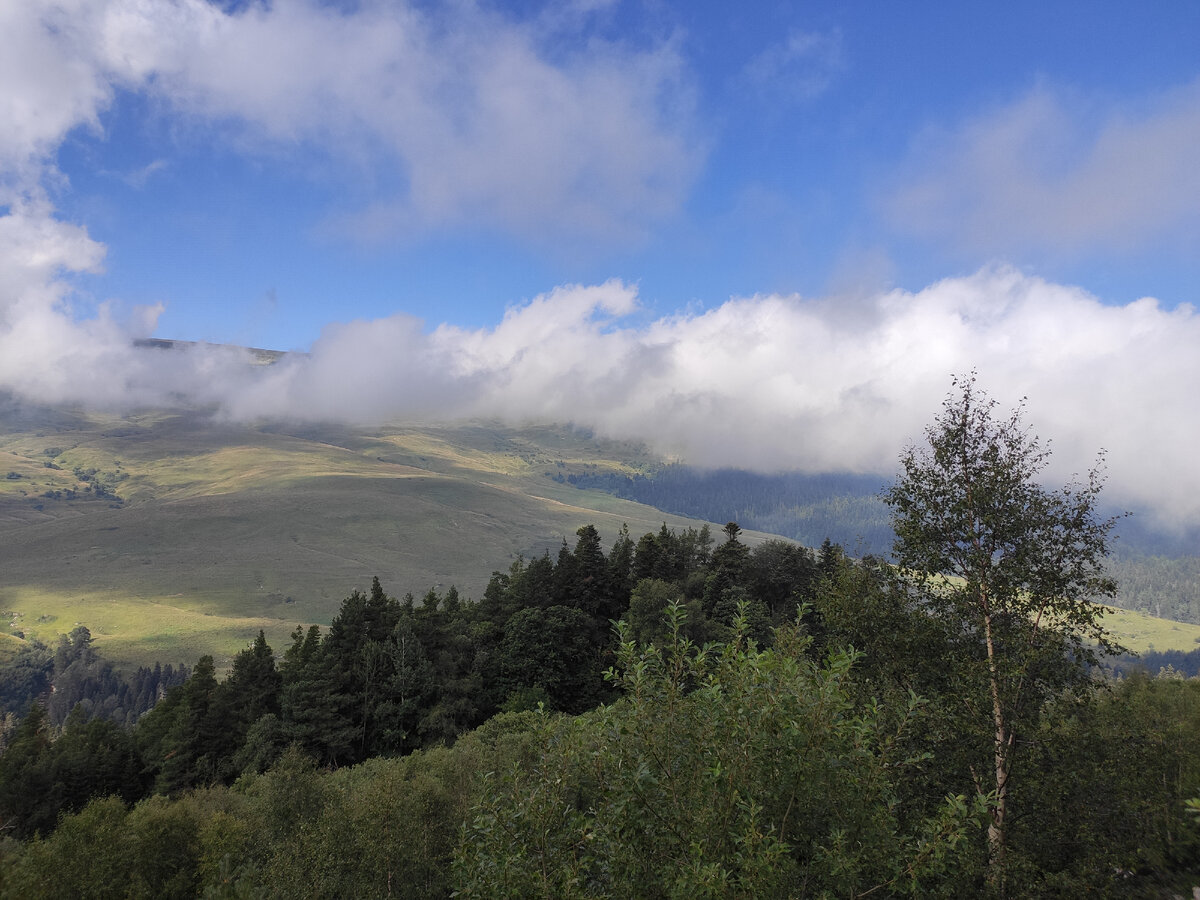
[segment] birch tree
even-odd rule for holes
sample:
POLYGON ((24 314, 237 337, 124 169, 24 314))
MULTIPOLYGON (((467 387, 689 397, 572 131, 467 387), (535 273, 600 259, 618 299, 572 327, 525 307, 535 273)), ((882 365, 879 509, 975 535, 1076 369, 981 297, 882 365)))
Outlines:
POLYGON ((1004 417, 971 375, 956 379, 940 414, 926 431, 927 445, 904 451, 899 478, 883 497, 891 509, 895 534, 894 557, 906 581, 951 634, 957 678, 961 678, 965 733, 978 736, 980 751, 970 772, 978 792, 989 800, 988 869, 991 886, 1003 895, 1010 796, 1020 748, 1045 698, 1083 685, 1097 653, 1118 652, 1103 624, 1104 607, 1095 602, 1113 597, 1117 585, 1103 571, 1114 520, 1097 512, 1097 499, 1103 484, 1101 461, 1083 478, 1054 491, 1039 483, 1051 453, 1023 422, 1024 404, 1004 417))

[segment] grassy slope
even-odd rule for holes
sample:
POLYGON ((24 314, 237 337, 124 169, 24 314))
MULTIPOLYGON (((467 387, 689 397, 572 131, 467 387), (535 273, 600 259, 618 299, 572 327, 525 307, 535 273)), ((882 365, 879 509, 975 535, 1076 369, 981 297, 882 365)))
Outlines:
MULTIPOLYGON (((389 593, 400 594, 456 584, 465 596, 478 598, 493 568, 557 547, 583 523, 594 522, 610 542, 623 522, 635 537, 666 522, 680 528, 696 522, 595 491, 581 491, 553 480, 552 475, 634 471, 657 462, 638 446, 600 442, 564 428, 504 429, 490 425, 362 430, 331 426, 247 427, 214 423, 198 413, 160 413, 118 417, 0 405, 0 626, 51 641, 80 623, 89 626, 103 652, 126 666, 158 660, 190 662, 210 651, 222 666, 263 627, 276 650, 283 650, 296 623, 328 623, 345 595, 377 574, 389 593), (95 499, 75 469, 96 474, 121 500, 95 499), (46 491, 72 491, 76 499, 48 499, 46 491)), ((1194 649, 1200 628, 1122 612, 1109 623, 1133 649, 1194 649)))
POLYGON ((666 522, 679 528, 695 522, 637 504, 555 483, 549 475, 571 471, 631 470, 649 459, 638 446, 605 444, 562 428, 504 430, 486 425, 358 430, 336 427, 249 427, 215 424, 195 413, 162 413, 121 418, 10 407, 0 410, 0 611, 8 628, 49 640, 81 623, 90 627, 102 652, 127 665, 153 660, 193 662, 201 652, 214 652, 220 664, 263 627, 278 650, 297 623, 327 623, 351 589, 365 588, 376 573, 391 594, 457 586, 465 596, 479 596, 492 570, 517 558, 555 550, 583 524, 593 522, 610 542, 624 522, 635 536, 666 522), (75 470, 90 470, 121 499, 95 498, 75 470), (74 500, 45 498, 46 491, 77 491, 74 500))
POLYGON ((1104 621, 1105 626, 1115 635, 1117 642, 1136 652, 1180 650, 1185 652, 1200 648, 1200 625, 1179 622, 1153 617, 1140 612, 1110 607, 1104 621))

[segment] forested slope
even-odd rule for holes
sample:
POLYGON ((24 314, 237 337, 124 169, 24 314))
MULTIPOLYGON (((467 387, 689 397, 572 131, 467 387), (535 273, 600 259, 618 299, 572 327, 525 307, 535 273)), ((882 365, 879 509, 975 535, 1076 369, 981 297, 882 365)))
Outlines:
MULTIPOLYGON (((894 538, 880 493, 892 476, 788 473, 767 475, 732 469, 702 470, 675 463, 643 473, 607 472, 563 476, 564 481, 582 488, 606 490, 619 496, 675 513, 717 522, 733 520, 747 528, 784 536, 816 548, 826 537, 856 553, 888 555, 894 538)), ((1176 621, 1200 624, 1200 529, 1166 533, 1149 527, 1147 517, 1135 515, 1117 522, 1110 568, 1120 587, 1114 602, 1121 607, 1176 621)))
MULTIPOLYGON (((130 731, 80 711, 56 730, 35 705, 0 754, 0 812, 9 838, 0 843, 0 897, 75 896, 461 896, 604 897, 687 894, 707 896, 984 896, 989 890, 984 835, 989 806, 970 776, 988 750, 960 697, 973 676, 955 636, 896 583, 888 566, 852 560, 830 544, 819 555, 780 541, 748 548, 734 528, 718 536, 666 530, 619 537, 606 551, 588 526, 570 547, 497 571, 479 603, 467 604, 453 592, 395 599, 376 584, 346 597, 329 629, 298 629, 280 658, 262 637, 238 655, 228 678, 218 679, 208 658, 130 731)), ((1200 793, 1200 682, 1137 675, 1107 689, 1085 679, 1071 699, 1052 699, 1024 733, 1021 777, 1013 791, 1008 886, 1012 896, 1156 896, 1189 890, 1200 858, 1200 822, 1188 816, 1185 800, 1200 793)))

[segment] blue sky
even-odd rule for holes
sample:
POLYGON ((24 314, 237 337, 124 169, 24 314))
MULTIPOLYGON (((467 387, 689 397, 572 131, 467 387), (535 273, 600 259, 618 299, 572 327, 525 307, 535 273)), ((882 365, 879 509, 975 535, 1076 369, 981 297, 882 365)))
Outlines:
MULTIPOLYGON (((66 180, 51 190, 61 218, 81 224, 108 249, 103 273, 79 282, 95 300, 166 304, 155 332, 160 336, 307 349, 327 322, 407 311, 429 322, 479 326, 497 321, 504 309, 562 283, 594 283, 614 276, 639 284, 643 304, 657 313, 759 293, 823 294, 848 287, 921 286, 1001 259, 1048 278, 1080 285, 1116 304, 1151 294, 1167 305, 1195 300, 1197 210, 1161 222, 1162 233, 1065 237, 1058 247, 999 210, 984 210, 978 237, 963 241, 954 224, 913 224, 916 212, 897 207, 898 196, 936 174, 967 128, 985 127, 1040 97, 1055 107, 1048 121, 1034 124, 1021 165, 1068 172, 1086 164, 1097 134, 1117 118, 1150 119, 1173 92, 1196 92, 1200 54, 1200 9, 1193 3, 1159 3, 1149 12, 1128 4, 616 3, 581 4, 485 4, 478 9, 419 3, 423 30, 457 29, 466 39, 429 34, 420 52, 447 58, 488 45, 489 29, 470 35, 467 22, 493 18, 530 59, 569 80, 596 58, 621 55, 646 70, 649 109, 620 81, 620 65, 593 64, 593 77, 613 85, 576 88, 583 102, 604 90, 619 92, 609 111, 571 110, 578 122, 513 122, 512 130, 544 127, 562 155, 602 134, 605 156, 623 156, 621 131, 664 139, 660 159, 647 159, 641 171, 567 172, 597 185, 562 188, 560 203, 515 223, 504 208, 471 215, 469 195, 449 222, 429 210, 395 226, 360 221, 373 203, 405 207, 414 152, 388 131, 416 127, 424 114, 364 102, 351 122, 306 105, 278 126, 256 121, 260 100, 203 99, 228 89, 202 70, 180 76, 200 85, 163 88, 153 70, 131 84, 113 77, 97 121, 63 133, 53 161, 66 180), (1190 240, 1162 241, 1175 227, 1190 231, 1190 240), (657 191, 644 186, 675 174, 678 182, 657 191)), ((300 5, 308 20, 400 19, 402 4, 300 5)), ((518 154, 537 132, 513 140, 513 157, 476 177, 504 181, 514 169, 532 195, 545 187, 518 154)), ((245 82, 233 89, 271 101, 289 89, 256 87, 257 60, 223 59, 245 82)), ((324 49, 332 66, 356 50, 352 34, 331 36, 324 49)), ((393 55, 375 49, 362 79, 386 78, 393 55)), ((446 119, 486 115, 456 108, 453 89, 435 112, 446 119)), ((267 10, 261 30, 282 32, 299 28, 267 10)), ((454 146, 466 165, 479 163, 480 148, 454 146)), ((243 4, 227 23, 253 16, 259 4, 243 4)), ((512 90, 527 88, 532 76, 517 69, 512 90)), ((321 85, 300 83, 295 92, 318 91, 321 85)))
POLYGON ((35 398, 125 405, 161 401, 163 390, 216 400, 231 415, 345 416, 361 420, 501 412, 512 418, 569 418, 704 463, 780 468, 883 470, 936 409, 953 373, 975 368, 1004 402, 1027 394, 1072 467, 1107 446, 1116 494, 1200 522, 1200 478, 1183 447, 1198 438, 1200 214, 1200 4, 1178 3, 747 3, 581 0, 554 3, 133 0, 34 0, 0 5, 0 316, 0 386, 35 398), (127 353, 130 338, 142 335, 313 352, 252 386, 210 354, 169 375, 127 353), (1157 479, 1134 474, 1151 454, 1157 479))

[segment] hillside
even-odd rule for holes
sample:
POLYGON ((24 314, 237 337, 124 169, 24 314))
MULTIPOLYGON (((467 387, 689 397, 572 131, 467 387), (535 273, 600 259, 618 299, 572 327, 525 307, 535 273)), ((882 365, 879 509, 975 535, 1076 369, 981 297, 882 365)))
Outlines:
POLYGON ((636 472, 655 461, 639 446, 605 443, 565 427, 508 429, 486 424, 358 429, 335 426, 231 426, 194 411, 159 411, 123 417, 31 407, 9 400, 0 411, 0 514, 0 606, 8 631, 50 639, 80 623, 88 625, 104 655, 128 664, 156 659, 192 661, 203 651, 226 659, 264 627, 272 644, 281 649, 297 623, 327 623, 351 589, 368 586, 374 574, 395 595, 455 585, 465 597, 478 597, 492 571, 521 556, 553 552, 584 523, 594 523, 609 543, 625 522, 633 534, 698 523, 598 491, 582 491, 554 480, 556 473, 636 472))
MULTIPOLYGON (((457 586, 462 596, 478 599, 492 571, 518 558, 556 552, 585 523, 595 524, 608 545, 624 523, 635 537, 667 523, 672 527, 739 520, 752 544, 775 532, 814 546, 827 534, 854 551, 879 515, 865 483, 793 476, 788 483, 743 472, 698 476, 669 467, 639 444, 606 442, 566 426, 503 427, 495 423, 359 429, 333 425, 229 424, 196 410, 152 411, 121 416, 32 406, 9 399, 0 402, 0 540, 0 636, 28 635, 51 642, 80 623, 89 626, 102 653, 124 667, 159 661, 193 663, 201 653, 214 653, 220 668, 261 629, 280 651, 299 623, 328 623, 349 591, 367 586, 374 574, 395 596, 457 586), (641 485, 639 493, 612 494, 617 485, 641 485)), ((1125 617, 1118 627, 1130 647, 1189 650, 1196 646, 1196 629, 1141 617, 1125 617)))
MULTIPOLYGON (((646 474, 630 474, 613 471, 580 474, 569 481, 580 488, 608 490, 615 495, 679 514, 717 521, 735 520, 745 527, 788 537, 811 547, 828 538, 859 554, 889 554, 893 540, 888 511, 879 495, 887 475, 811 474, 800 473, 760 474, 731 469, 705 471, 675 463, 646 474)), ((1117 517, 1109 569, 1120 585, 1116 603, 1125 609, 1178 622, 1200 624, 1200 528, 1167 535, 1152 528, 1148 515, 1123 516, 1124 510, 1109 507, 1103 514, 1117 517)))

